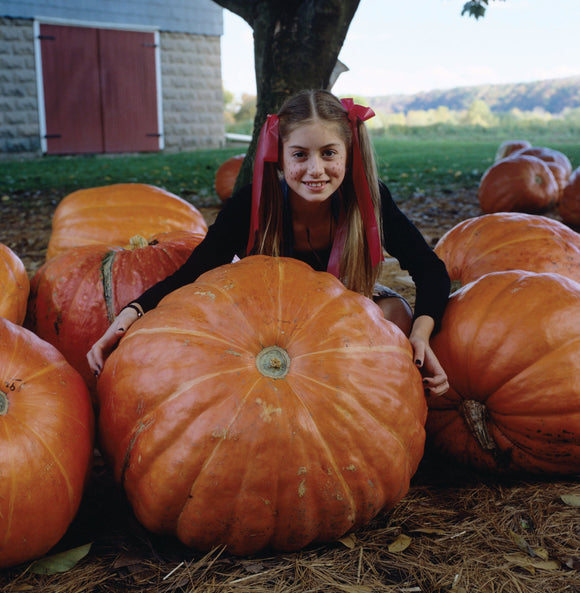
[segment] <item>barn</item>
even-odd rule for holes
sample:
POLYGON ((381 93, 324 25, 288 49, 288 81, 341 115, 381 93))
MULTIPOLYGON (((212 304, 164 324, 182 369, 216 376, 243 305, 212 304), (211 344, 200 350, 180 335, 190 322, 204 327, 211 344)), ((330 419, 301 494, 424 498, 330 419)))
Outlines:
POLYGON ((223 96, 221 73, 220 39, 223 32, 223 9, 209 0, 0 0, 0 153, 5 159, 26 156, 171 151, 216 147, 224 143, 223 96))

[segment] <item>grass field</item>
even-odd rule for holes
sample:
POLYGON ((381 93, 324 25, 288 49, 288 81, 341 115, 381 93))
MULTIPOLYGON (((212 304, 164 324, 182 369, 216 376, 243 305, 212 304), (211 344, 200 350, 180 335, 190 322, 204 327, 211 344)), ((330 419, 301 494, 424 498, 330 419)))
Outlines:
MULTIPOLYGON (((39 193, 50 193, 58 198, 78 189, 118 183, 136 182, 152 184, 166 189, 189 200, 197 206, 209 206, 219 204, 213 185, 216 170, 226 158, 244 151, 244 147, 230 147, 216 150, 201 150, 192 152, 127 155, 99 155, 71 157, 51 156, 37 159, 0 161, 0 195, 39 193)), ((402 200, 412 195, 446 187, 471 187, 477 185, 483 173, 493 161, 497 147, 504 139, 524 137, 537 146, 548 146, 566 153, 574 168, 580 166, 580 135, 563 134, 559 131, 551 135, 543 131, 529 136, 509 134, 501 131, 463 130, 460 134, 456 130, 435 129, 412 133, 374 136, 374 141, 380 176, 388 183, 396 198, 402 200)))

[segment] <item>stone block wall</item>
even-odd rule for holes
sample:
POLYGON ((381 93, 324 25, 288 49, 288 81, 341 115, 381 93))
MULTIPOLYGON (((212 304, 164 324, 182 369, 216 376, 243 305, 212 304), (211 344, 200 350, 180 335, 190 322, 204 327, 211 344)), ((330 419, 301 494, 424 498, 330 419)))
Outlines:
POLYGON ((18 19, 0 18, 0 156, 9 158, 24 155, 28 156, 40 153, 40 130, 35 65, 33 26, 33 21, 29 19, 18 19))
MULTIPOLYGON (((169 152, 218 147, 224 145, 223 95, 221 73, 220 36, 167 32, 160 31, 161 76, 165 149, 169 152)), ((0 158, 17 158, 41 155, 40 127, 34 46, 33 19, 0 18, 0 158)))

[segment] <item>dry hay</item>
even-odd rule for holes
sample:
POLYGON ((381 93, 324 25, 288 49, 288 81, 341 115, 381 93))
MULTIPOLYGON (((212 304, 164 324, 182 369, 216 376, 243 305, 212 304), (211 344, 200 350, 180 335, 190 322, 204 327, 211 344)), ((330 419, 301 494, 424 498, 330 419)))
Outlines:
POLYGON ((421 592, 488 593, 580 593, 580 532, 579 509, 562 501, 561 495, 580 497, 580 486, 577 481, 506 480, 478 475, 426 456, 413 480, 410 492, 393 510, 380 514, 369 525, 339 542, 316 546, 294 553, 267 552, 246 558, 234 557, 221 547, 204 554, 186 548, 173 538, 152 535, 138 524, 103 463, 97 464, 80 513, 56 551, 63 551, 92 541, 90 554, 67 572, 50 575, 31 574, 30 563, 0 572, 0 592, 85 593, 124 592, 155 593, 323 593, 421 592))

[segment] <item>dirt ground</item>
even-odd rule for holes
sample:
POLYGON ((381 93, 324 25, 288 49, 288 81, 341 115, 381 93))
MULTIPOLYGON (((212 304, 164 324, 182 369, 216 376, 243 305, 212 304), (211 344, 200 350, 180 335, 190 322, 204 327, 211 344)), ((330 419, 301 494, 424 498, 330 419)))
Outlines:
MULTIPOLYGON (((236 558, 219 548, 203 554, 185 548, 173 539, 148 533, 139 525, 106 466, 98 456, 87 492, 76 520, 55 551, 64 551, 90 542, 92 551, 76 567, 62 574, 34 575, 29 564, 0 571, 0 593, 32 592, 55 593, 156 592, 235 593, 370 593, 374 592, 421 593, 580 593, 580 510, 569 502, 580 498, 580 486, 577 479, 500 478, 480 475, 426 454, 408 493, 395 509, 381 513, 367 527, 337 543, 316 546, 291 554, 264 553, 248 558, 236 558)), ((0 209, 0 241, 19 254, 31 277, 44 261, 53 213, 60 197, 43 195, 1 196, 0 209)), ((474 189, 460 188, 430 196, 415 196, 400 205, 433 247, 441 235, 460 221, 481 214, 474 189)), ((383 281, 414 300, 408 277, 392 262, 386 262, 383 281)), ((211 223, 218 208, 203 209, 204 215, 211 223)))

